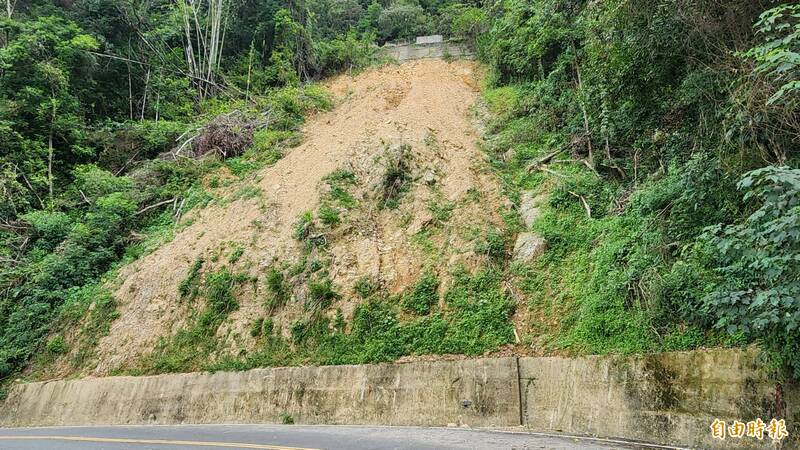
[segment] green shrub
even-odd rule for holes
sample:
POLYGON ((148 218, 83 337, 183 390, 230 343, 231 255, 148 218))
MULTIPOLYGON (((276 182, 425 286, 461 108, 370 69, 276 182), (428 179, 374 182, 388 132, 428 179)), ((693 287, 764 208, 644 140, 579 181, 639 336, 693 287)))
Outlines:
POLYGON ((262 334, 265 336, 269 337, 272 335, 274 328, 274 323, 272 318, 266 318, 263 320, 262 329, 262 334))
POLYGON ((374 293, 378 290, 378 286, 373 280, 366 276, 363 276, 356 280, 353 286, 354 291, 363 299, 367 299, 374 293))
POLYGON ((744 202, 756 201, 759 207, 741 223, 710 228, 705 238, 712 245, 720 281, 712 292, 703 298, 703 313, 716 318, 714 326, 730 333, 742 333, 761 342, 772 353, 775 364, 780 368, 787 369, 794 378, 800 377, 800 283, 800 187, 800 170, 787 167, 774 167, 770 166, 747 173, 738 184, 739 188, 745 191, 744 202))
POLYGON ((192 301, 197 296, 199 289, 200 272, 204 262, 202 258, 197 258, 189 270, 188 274, 179 284, 178 288, 181 298, 187 298, 192 301))
POLYGON ((267 305, 270 311, 274 310, 275 308, 283 306, 288 299, 289 295, 289 291, 285 279, 283 272, 273 267, 268 271, 266 279, 267 288, 271 296, 267 305))
POLYGON ((228 262, 232 264, 236 263, 241 257, 244 253, 244 251, 245 251, 243 247, 237 245, 230 254, 228 258, 228 262))
POLYGON ((410 292, 403 296, 403 308, 408 311, 423 315, 430 313, 432 307, 438 303, 439 299, 438 291, 439 285, 439 281, 435 274, 431 272, 426 272, 414 285, 410 292))
POLYGON ((372 36, 364 34, 360 39, 353 29, 342 37, 338 37, 332 40, 325 40, 317 42, 316 49, 318 60, 318 69, 317 70, 320 75, 327 75, 339 72, 345 70, 349 71, 356 70, 366 67, 376 59, 376 51, 372 41, 372 36))
POLYGON ((308 251, 318 247, 323 247, 327 245, 326 238, 322 235, 316 233, 317 229, 313 219, 313 215, 311 211, 306 211, 301 216, 295 226, 294 235, 295 239, 304 243, 304 248, 308 251))
POLYGON ((455 207, 455 204, 447 202, 441 204, 434 202, 428 203, 428 209, 431 213, 434 219, 437 224, 443 224, 449 220, 455 207))
POLYGON ((331 302, 339 298, 339 295, 336 291, 332 281, 330 278, 325 277, 319 280, 313 280, 309 281, 308 286, 309 301, 308 305, 314 309, 321 310, 327 309, 330 306, 331 302))
POLYGON ((264 318, 256 318, 251 324, 250 329, 250 333, 251 337, 258 337, 262 335, 264 323, 264 318))
POLYGON ((224 267, 217 271, 208 274, 205 280, 204 293, 207 300, 207 304, 205 308, 198 318, 198 327, 203 333, 213 334, 231 311, 238 309, 239 305, 235 298, 233 291, 236 284, 241 281, 241 278, 230 273, 228 269, 224 267))
POLYGON ((339 210, 333 207, 324 202, 320 207, 318 213, 319 218, 322 223, 331 227, 338 225, 341 221, 339 210))
POLYGON ((417 36, 430 34, 432 27, 431 19, 425 13, 424 9, 417 4, 396 2, 381 11, 377 21, 377 27, 383 40, 406 39, 412 39, 417 36))
POLYGON ((280 416, 281 422, 283 424, 294 424, 294 420, 292 416, 286 412, 282 412, 280 416))
POLYGON ((475 243, 474 249, 475 253, 485 255, 495 262, 502 263, 507 257, 506 237, 503 232, 494 228, 491 228, 480 238, 475 243))
POLYGON ((384 155, 385 172, 383 176, 381 197, 379 206, 382 208, 393 209, 397 208, 401 196, 408 188, 410 180, 410 167, 409 162, 411 147, 405 143, 397 149, 397 152, 386 151, 384 155))
POLYGON ((356 176, 350 171, 342 169, 338 169, 324 177, 323 180, 327 182, 329 189, 328 197, 342 207, 349 209, 354 207, 358 204, 348 190, 351 187, 357 184, 356 176))
POLYGON ((50 353, 54 355, 62 355, 68 353, 68 348, 64 339, 63 336, 58 335, 48 340, 46 344, 46 350, 50 353))

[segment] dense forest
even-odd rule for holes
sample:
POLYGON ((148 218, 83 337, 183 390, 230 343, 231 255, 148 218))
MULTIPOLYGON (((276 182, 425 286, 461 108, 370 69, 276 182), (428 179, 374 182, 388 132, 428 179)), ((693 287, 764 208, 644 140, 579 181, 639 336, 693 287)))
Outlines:
MULTIPOLYGON (((223 165, 237 175, 274 163, 297 140, 306 112, 330 107, 330 99, 314 82, 328 76, 380 63, 377 46, 435 32, 469 44, 487 69, 483 100, 489 112, 485 150, 508 195, 518 203, 520 190, 550 188, 547 210, 535 227, 550 245, 544 257, 530 266, 512 268, 532 307, 563 319, 547 345, 575 353, 640 352, 688 349, 705 346, 761 344, 777 374, 800 377, 800 64, 800 6, 780 1, 725 0, 474 0, 5 0, 0 32, 0 380, 13 378, 38 354, 63 352, 57 331, 78 322, 102 330, 116 316, 114 300, 103 287, 120 267, 152 249, 185 212, 209 200, 198 180, 205 173, 223 165), (574 299, 568 311, 559 306, 562 298, 574 299)), ((501 239, 497 252, 503 265, 509 244, 501 239)))

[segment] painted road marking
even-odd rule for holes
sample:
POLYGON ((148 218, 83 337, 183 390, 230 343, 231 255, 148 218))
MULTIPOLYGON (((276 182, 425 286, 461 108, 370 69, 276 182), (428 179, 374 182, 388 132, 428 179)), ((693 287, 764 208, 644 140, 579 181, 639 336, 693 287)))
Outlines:
POLYGON ((278 450, 318 450, 316 449, 284 446, 263 444, 216 442, 173 440, 141 439, 107 438, 93 437, 60 436, 0 436, 0 440, 57 440, 87 442, 112 443, 150 444, 163 445, 176 445, 195 446, 216 447, 239 448, 257 449, 278 450))

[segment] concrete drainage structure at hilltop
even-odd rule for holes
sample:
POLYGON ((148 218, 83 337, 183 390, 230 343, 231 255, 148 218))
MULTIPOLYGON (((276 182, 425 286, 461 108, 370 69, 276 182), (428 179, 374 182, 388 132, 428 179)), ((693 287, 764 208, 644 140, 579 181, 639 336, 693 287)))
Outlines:
POLYGON ((522 426, 531 431, 556 432, 638 440, 670 445, 709 448, 773 448, 770 438, 712 439, 709 426, 716 418, 724 421, 785 418, 791 433, 782 448, 797 448, 797 420, 800 415, 800 391, 794 386, 778 387, 755 366, 755 351, 714 350, 628 357, 540 358, 494 358, 352 366, 274 368, 235 372, 174 374, 144 377, 111 377, 14 385, 0 410, 0 426, 215 423, 278 423, 282 414, 290 414, 298 424, 361 424, 493 427, 522 426))
POLYGON ((429 58, 445 58, 449 57, 458 58, 469 58, 473 56, 473 52, 466 44, 454 41, 445 40, 439 35, 423 36, 417 37, 414 43, 389 43, 380 48, 380 52, 385 56, 395 59, 400 62, 418 59, 429 58))

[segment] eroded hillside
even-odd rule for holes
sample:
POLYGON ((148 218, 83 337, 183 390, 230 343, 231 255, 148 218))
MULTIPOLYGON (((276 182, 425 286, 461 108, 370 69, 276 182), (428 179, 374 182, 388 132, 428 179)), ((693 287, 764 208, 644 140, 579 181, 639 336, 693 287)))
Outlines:
POLYGON ((265 333, 297 342, 298 326, 325 316, 331 329, 352 322, 355 307, 378 292, 404 314, 424 316, 444 305, 443 293, 452 285, 453 271, 469 274, 486 268, 492 257, 492 237, 502 234, 501 199, 494 176, 487 171, 470 110, 477 97, 480 76, 476 63, 461 61, 425 60, 368 71, 355 77, 341 76, 326 83, 336 103, 332 111, 316 115, 305 124, 302 143, 274 165, 241 182, 215 190, 218 200, 185 216, 182 228, 170 242, 121 270, 114 293, 120 314, 96 348, 98 365, 83 370, 98 375, 148 366, 166 352, 208 352, 208 360, 256 351, 265 333), (213 329, 214 349, 199 343, 211 340, 186 338, 189 333, 201 333, 198 323, 213 329))

